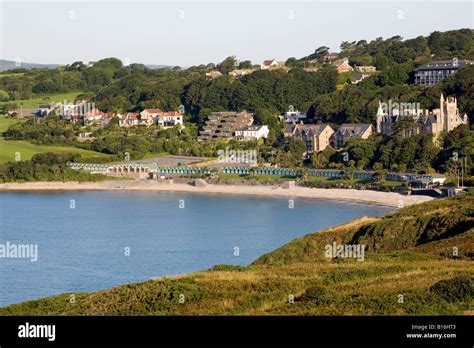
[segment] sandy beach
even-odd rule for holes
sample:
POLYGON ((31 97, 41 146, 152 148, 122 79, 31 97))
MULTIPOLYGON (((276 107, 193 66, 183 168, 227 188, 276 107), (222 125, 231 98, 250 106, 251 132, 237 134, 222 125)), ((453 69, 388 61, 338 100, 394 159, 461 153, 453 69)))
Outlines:
POLYGON ((367 190, 343 189, 327 189, 296 187, 284 188, 274 186, 246 186, 216 185, 210 184, 204 187, 196 187, 188 184, 168 183, 157 182, 148 180, 130 180, 128 181, 78 182, 39 182, 17 183, 6 183, 0 184, 0 191, 52 191, 57 190, 61 191, 88 190, 120 190, 166 192, 184 192, 210 194, 241 195, 251 195, 292 198, 325 199, 345 201, 358 203, 373 204, 395 207, 403 207, 428 201, 434 199, 427 196, 406 196, 390 192, 382 192, 367 190))

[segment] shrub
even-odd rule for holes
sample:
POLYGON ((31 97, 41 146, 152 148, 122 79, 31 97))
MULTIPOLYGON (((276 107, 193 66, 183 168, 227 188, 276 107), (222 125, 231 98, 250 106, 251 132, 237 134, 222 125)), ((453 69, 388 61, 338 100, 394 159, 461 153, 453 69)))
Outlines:
POLYGON ((246 269, 247 268, 243 266, 224 264, 218 264, 220 265, 216 265, 211 268, 210 267, 210 271, 242 271, 246 269))
POLYGON ((314 286, 307 288, 303 294, 298 298, 298 301, 307 302, 312 302, 316 304, 320 304, 324 302, 324 297, 325 299, 326 292, 325 288, 324 288, 320 286, 314 286))
POLYGON ((455 302, 466 302, 474 298, 474 278, 464 277, 466 276, 459 276, 451 279, 443 280, 436 283, 430 287, 430 291, 436 294, 448 302, 452 303, 455 302))

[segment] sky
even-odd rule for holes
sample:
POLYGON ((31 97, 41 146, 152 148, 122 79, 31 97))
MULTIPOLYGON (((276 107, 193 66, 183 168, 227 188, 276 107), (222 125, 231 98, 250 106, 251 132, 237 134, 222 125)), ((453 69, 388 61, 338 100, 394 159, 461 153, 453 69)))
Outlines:
POLYGON ((235 56, 240 60, 250 59, 254 63, 260 63, 265 59, 285 60, 289 57, 300 58, 313 52, 319 46, 327 46, 337 52, 342 41, 372 40, 378 37, 388 38, 397 35, 407 38, 428 35, 432 32, 474 27, 474 12, 472 0, 377 1, 343 0, 330 1, 310 0, 299 2, 282 0, 274 1, 204 1, 196 0, 184 2, 156 0, 140 1, 121 0, 117 1, 10 1, 0 0, 0 59, 15 60, 32 63, 54 64, 67 64, 76 61, 94 61, 108 57, 117 57, 126 64, 135 63, 189 66, 221 61, 228 56, 235 56))

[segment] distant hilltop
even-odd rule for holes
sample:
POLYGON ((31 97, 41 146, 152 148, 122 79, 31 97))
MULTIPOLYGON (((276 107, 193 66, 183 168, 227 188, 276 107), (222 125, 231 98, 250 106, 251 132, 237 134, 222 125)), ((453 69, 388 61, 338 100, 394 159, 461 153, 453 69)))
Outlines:
POLYGON ((56 68, 61 66, 61 64, 44 64, 32 63, 20 62, 18 63, 15 61, 6 60, 0 59, 0 71, 19 69, 23 68, 28 70, 35 69, 49 69, 56 68))
MULTIPOLYGON (((36 69, 51 69, 59 67, 66 64, 46 64, 32 63, 20 62, 19 64, 15 61, 0 59, 0 71, 12 70, 19 69, 25 69, 29 70, 36 69)), ((172 68, 172 65, 148 64, 143 64, 147 67, 151 69, 164 68, 172 68)))

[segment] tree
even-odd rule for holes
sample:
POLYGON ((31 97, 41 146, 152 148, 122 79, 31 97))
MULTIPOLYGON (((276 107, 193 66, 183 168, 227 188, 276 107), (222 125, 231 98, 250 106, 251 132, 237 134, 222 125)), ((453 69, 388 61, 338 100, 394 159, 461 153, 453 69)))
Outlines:
POLYGON ((308 168, 304 167, 300 167, 298 170, 298 171, 302 177, 303 180, 307 180, 309 172, 308 168))
POLYGON ((294 137, 289 138, 287 149, 296 159, 301 159, 303 155, 304 152, 306 152, 306 145, 301 139, 294 137))
POLYGON ((7 101, 9 100, 9 96, 8 92, 7 92, 4 90, 0 90, 0 101, 7 101))
POLYGON ((295 57, 291 57, 287 59, 285 63, 285 66, 294 68, 296 67, 300 67, 302 65, 295 57))
POLYGON ((235 56, 230 56, 226 58, 223 61, 217 65, 217 70, 223 74, 227 74, 235 69, 236 69, 236 63, 237 61, 235 56))
POLYGON ((388 173, 388 171, 383 169, 379 170, 378 170, 375 172, 373 177, 375 182, 380 184, 384 182, 385 182, 385 177, 388 173))
POLYGON ((387 57, 381 54, 377 54, 374 60, 374 65, 378 71, 383 71, 387 69, 389 65, 389 61, 387 57))
POLYGON ((242 69, 248 69, 252 68, 252 64, 250 60, 245 60, 239 63, 239 67, 237 68, 242 69))
POLYGON ((122 64, 121 60, 111 57, 113 58, 107 58, 100 60, 94 64, 91 68, 91 69, 102 70, 111 70, 115 71, 121 68, 122 68, 123 64, 122 64))
POLYGON ((356 170, 355 163, 357 163, 353 160, 350 160, 348 164, 344 169, 344 176, 347 178, 352 180, 354 176, 354 174, 356 170))
POLYGON ((326 46, 321 46, 317 48, 316 48, 314 52, 314 53, 307 57, 310 59, 315 59, 319 60, 323 58, 329 51, 330 48, 326 46))
POLYGON ((79 71, 81 72, 85 70, 86 69, 86 65, 84 65, 82 61, 76 61, 70 65, 66 65, 65 70, 68 71, 79 71))

